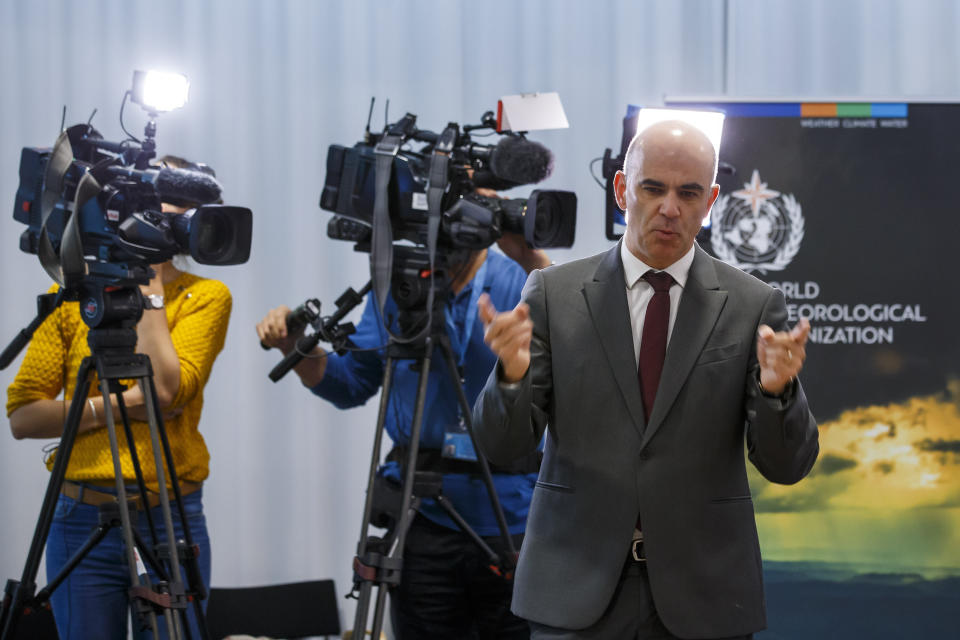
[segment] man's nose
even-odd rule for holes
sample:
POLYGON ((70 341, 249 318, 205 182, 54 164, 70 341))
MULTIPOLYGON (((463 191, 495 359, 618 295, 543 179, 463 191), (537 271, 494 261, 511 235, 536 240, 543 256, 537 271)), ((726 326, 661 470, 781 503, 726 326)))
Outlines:
POLYGON ((668 191, 661 202, 660 209, 661 214, 668 217, 676 217, 680 215, 679 200, 676 195, 672 191, 668 191))

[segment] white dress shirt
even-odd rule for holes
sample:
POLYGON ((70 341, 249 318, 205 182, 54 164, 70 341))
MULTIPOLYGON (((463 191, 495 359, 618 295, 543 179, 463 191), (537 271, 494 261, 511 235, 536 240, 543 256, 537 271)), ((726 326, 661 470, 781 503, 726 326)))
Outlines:
MULTIPOLYGON (((654 293, 653 287, 641 277, 648 271, 657 271, 632 254, 626 247, 626 242, 621 242, 621 258, 623 265, 628 306, 632 320, 633 337, 635 360, 639 363, 640 346, 646 309, 654 293)), ((695 249, 692 245, 689 251, 678 260, 663 270, 673 277, 674 283, 669 290, 670 302, 668 333, 667 340, 669 344, 676 318, 680 300, 694 257, 695 249)))

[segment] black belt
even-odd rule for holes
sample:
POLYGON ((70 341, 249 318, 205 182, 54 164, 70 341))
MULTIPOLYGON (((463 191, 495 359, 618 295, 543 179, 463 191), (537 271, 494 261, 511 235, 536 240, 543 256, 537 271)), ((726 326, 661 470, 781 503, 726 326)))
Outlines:
MULTIPOLYGON (((447 458, 442 456, 441 450, 419 448, 416 465, 416 470, 437 472, 443 474, 459 474, 480 475, 480 464, 476 461, 447 458)), ((510 464, 505 466, 489 464, 491 473, 521 475, 532 473, 538 473, 542 457, 542 452, 536 451, 514 461, 510 464)), ((407 446, 394 446, 387 455, 386 460, 392 462, 405 463, 407 459, 409 450, 407 446)))

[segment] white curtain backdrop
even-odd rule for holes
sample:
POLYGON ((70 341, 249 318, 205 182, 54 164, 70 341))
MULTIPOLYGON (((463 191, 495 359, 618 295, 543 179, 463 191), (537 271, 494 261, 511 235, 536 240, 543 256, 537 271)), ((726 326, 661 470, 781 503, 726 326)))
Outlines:
MULTIPOLYGON (((537 91, 559 91, 571 128, 534 134, 555 153, 555 172, 542 186, 575 190, 579 199, 577 242, 572 250, 550 252, 558 262, 607 248, 602 225, 603 194, 588 174, 588 161, 619 145, 621 122, 627 103, 660 105, 664 96, 944 99, 960 96, 960 5, 954 0, 551 0, 464 2, 436 0, 172 0, 164 2, 93 0, 0 0, 0 341, 5 345, 35 314, 35 296, 50 285, 36 257, 18 251, 18 237, 24 228, 11 216, 21 146, 52 146, 66 104, 68 125, 90 118, 106 139, 121 139, 117 111, 134 69, 162 68, 186 73, 192 83, 189 104, 161 117, 158 124, 158 149, 208 163, 216 169, 228 203, 251 207, 255 218, 252 258, 243 266, 195 269, 227 283, 235 298, 229 333, 206 390, 202 429, 213 457, 204 500, 213 544, 213 585, 234 586, 333 577, 341 595, 349 589, 377 405, 340 412, 304 390, 292 375, 275 385, 266 378, 279 353, 260 350, 253 326, 272 307, 318 297, 328 311, 346 286, 361 287, 368 279, 367 257, 325 236, 329 214, 317 207, 329 144, 351 145, 361 138, 371 95, 378 98, 373 128, 382 126, 384 101, 389 98, 391 120, 412 111, 421 127, 439 130, 449 121, 473 123, 503 95, 537 91)), ((0 580, 20 576, 47 479, 39 441, 17 441, 0 433, 0 580)), ((144 113, 128 104, 125 121, 134 134, 143 131, 144 113)), ((340 600, 344 627, 351 627, 353 600, 340 600)), ((3 389, 13 380, 19 359, 0 375, 3 389)), ((529 187, 507 194, 524 197, 529 187)))

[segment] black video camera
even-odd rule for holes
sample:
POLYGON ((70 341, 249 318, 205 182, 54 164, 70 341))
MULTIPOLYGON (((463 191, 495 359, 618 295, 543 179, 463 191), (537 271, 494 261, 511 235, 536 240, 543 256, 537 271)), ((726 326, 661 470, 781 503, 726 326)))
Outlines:
POLYGON ((446 251, 475 250, 488 247, 506 232, 520 233, 532 247, 570 247, 574 242, 577 197, 573 192, 536 190, 526 199, 503 199, 478 195, 476 188, 506 189, 543 180, 552 171, 552 156, 546 148, 515 133, 504 135, 496 145, 480 145, 471 139, 471 131, 496 128, 492 112, 487 112, 479 125, 467 125, 461 128, 453 122, 440 134, 415 128, 416 116, 408 114, 379 134, 367 134, 364 141, 350 147, 331 145, 328 150, 326 179, 319 206, 336 214, 328 226, 328 236, 356 242, 358 251, 369 251, 376 197, 376 168, 379 154, 392 153, 388 190, 390 222, 394 240, 406 240, 418 245, 427 245, 430 187, 440 185, 439 208, 442 212, 437 243, 438 255, 442 256, 446 251), (417 151, 406 147, 412 142, 424 143, 417 151), (436 171, 440 156, 447 170, 436 171))
POLYGON ((152 275, 148 265, 163 262, 178 254, 186 253, 199 263, 214 265, 240 264, 248 260, 252 233, 252 212, 247 208, 210 204, 220 200, 220 185, 211 174, 196 170, 161 168, 147 165, 145 155, 152 157, 153 140, 148 138, 142 146, 130 139, 119 143, 105 140, 90 124, 78 124, 63 131, 53 149, 26 147, 21 150, 20 183, 16 196, 14 219, 29 226, 20 237, 20 249, 37 255, 52 278, 68 289, 85 282, 97 286, 128 286, 147 283, 152 275), (182 214, 163 212, 161 201, 194 207, 182 214))

